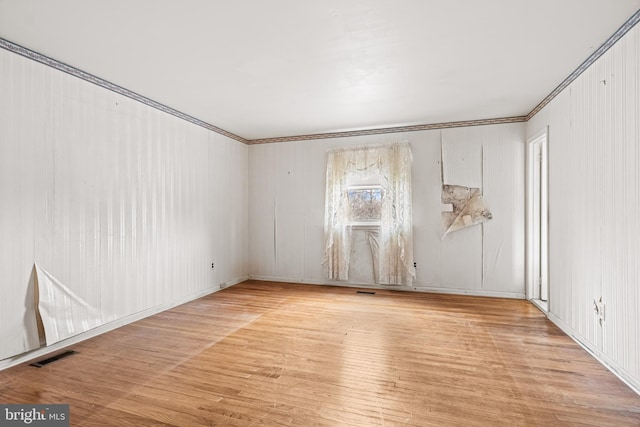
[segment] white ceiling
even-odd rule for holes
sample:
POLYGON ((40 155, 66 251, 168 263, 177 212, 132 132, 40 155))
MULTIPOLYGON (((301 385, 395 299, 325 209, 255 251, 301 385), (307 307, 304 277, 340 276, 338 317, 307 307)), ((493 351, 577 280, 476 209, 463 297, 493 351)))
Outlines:
POLYGON ((628 19, 640 6, 640 0, 180 0, 0 0, 0 37, 90 73, 242 137, 251 139, 526 115, 628 19))

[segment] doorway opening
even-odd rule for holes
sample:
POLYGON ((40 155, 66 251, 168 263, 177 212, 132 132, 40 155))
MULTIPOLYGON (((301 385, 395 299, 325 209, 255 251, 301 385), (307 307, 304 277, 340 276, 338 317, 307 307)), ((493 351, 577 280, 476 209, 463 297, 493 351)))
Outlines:
POLYGON ((527 247, 527 297, 544 312, 549 312, 548 249, 548 157, 547 153, 548 137, 548 129, 544 129, 528 140, 527 165, 527 239, 528 243, 527 247))

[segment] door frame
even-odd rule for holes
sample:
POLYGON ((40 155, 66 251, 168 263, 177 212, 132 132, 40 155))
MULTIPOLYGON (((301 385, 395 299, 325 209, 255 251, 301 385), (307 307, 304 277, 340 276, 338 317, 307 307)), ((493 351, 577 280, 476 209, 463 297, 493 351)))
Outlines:
POLYGON ((526 160, 526 293, 527 299, 533 302, 545 312, 549 312, 549 271, 548 267, 549 251, 548 232, 549 228, 548 211, 549 188, 548 183, 548 156, 549 128, 545 128, 532 135, 527 141, 526 160))

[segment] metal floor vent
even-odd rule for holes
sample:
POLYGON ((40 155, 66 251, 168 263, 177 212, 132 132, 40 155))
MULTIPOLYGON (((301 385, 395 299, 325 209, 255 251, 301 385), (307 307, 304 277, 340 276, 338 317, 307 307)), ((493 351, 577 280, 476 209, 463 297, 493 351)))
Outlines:
POLYGON ((51 357, 39 361, 31 364, 29 365, 35 367, 40 368, 46 365, 61 359, 72 355, 77 353, 78 352, 72 350, 68 350, 68 351, 63 352, 51 357))
POLYGON ((361 294, 374 295, 377 293, 373 291, 356 291, 357 294, 361 294))

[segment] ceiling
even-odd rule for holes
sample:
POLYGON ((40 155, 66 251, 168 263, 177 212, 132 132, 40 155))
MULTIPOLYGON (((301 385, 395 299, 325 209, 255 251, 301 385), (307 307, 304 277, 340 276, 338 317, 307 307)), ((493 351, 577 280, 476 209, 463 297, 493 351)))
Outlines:
POLYGON ((94 75, 249 140, 265 138, 519 116, 525 116, 640 8, 640 0, 265 0, 106 0, 0 0, 0 37, 94 75))

